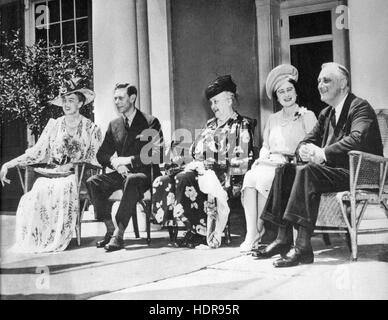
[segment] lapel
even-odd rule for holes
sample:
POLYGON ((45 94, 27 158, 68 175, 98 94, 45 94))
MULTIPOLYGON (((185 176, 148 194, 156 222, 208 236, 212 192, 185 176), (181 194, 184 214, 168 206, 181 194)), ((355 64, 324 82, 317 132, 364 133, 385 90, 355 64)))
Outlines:
POLYGON ((354 96, 350 93, 349 93, 344 103, 344 105, 339 119, 335 128, 333 136, 330 142, 330 144, 331 144, 341 139, 342 139, 343 136, 345 132, 344 129, 346 125, 349 111, 351 103, 354 99, 354 96))
MULTIPOLYGON (((138 135, 144 130, 147 126, 146 122, 140 111, 136 108, 136 113, 129 130, 127 134, 126 135, 125 140, 123 144, 122 153, 123 153, 128 150, 129 147, 139 139, 138 135)), ((124 127, 124 131, 126 131, 125 129, 124 127)))
MULTIPOLYGON (((351 103, 354 99, 354 98, 353 94, 349 93, 345 101, 342 109, 341 114, 334 130, 334 132, 328 144, 329 145, 330 145, 339 140, 342 139, 343 136, 345 132, 344 129, 346 125, 349 111, 351 103)), ((324 142, 327 140, 329 132, 330 120, 329 116, 328 115, 325 124, 325 137, 324 142)))

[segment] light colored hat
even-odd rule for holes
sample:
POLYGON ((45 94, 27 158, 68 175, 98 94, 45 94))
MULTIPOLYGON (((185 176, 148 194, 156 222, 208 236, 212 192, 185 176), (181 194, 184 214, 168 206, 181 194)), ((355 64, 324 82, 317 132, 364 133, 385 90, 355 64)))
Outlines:
POLYGON ((272 99, 272 96, 273 92, 276 92, 284 80, 289 80, 291 79, 295 81, 298 81, 298 70, 293 66, 289 64, 283 64, 274 68, 269 74, 266 81, 266 92, 269 99, 272 99))
POLYGON ((82 78, 73 78, 69 80, 65 80, 59 91, 60 91, 59 95, 49 103, 61 107, 63 106, 63 100, 62 98, 67 95, 77 92, 78 92, 84 95, 85 99, 85 101, 84 105, 86 105, 90 103, 94 100, 95 96, 95 94, 92 90, 85 88, 84 88, 80 85, 81 79, 82 78))

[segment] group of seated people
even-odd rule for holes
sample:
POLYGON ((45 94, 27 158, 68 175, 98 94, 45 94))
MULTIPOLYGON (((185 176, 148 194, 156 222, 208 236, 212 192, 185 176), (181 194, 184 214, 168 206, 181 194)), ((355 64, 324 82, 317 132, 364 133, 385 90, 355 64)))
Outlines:
MULTIPOLYGON (((164 142, 160 123, 156 117, 146 114, 135 107, 137 88, 129 84, 117 84, 114 89, 114 103, 120 116, 109 123, 104 139, 98 126, 78 113, 81 107, 93 101, 95 92, 81 87, 77 79, 67 80, 52 104, 63 108, 64 116, 49 121, 36 144, 22 155, 4 164, 0 174, 2 184, 9 181, 6 177, 8 169, 20 165, 46 163, 59 172, 71 172, 72 163, 80 160, 112 169, 88 178, 86 185, 98 220, 105 223, 106 233, 103 239, 97 242, 97 246, 111 252, 124 248, 124 233, 132 216, 136 215, 136 206, 146 190, 152 186, 152 215, 156 222, 165 225, 183 223, 187 230, 183 238, 178 240, 177 246, 193 248, 202 244, 216 249, 221 243, 222 232, 228 220, 231 177, 237 177, 235 184, 241 183, 241 198, 246 220, 246 236, 239 249, 243 253, 250 253, 259 260, 280 254, 280 258, 273 263, 276 268, 314 262, 311 240, 317 217, 321 193, 349 190, 349 170, 348 151, 357 150, 382 156, 383 148, 375 112, 368 102, 353 95, 349 87, 349 73, 345 67, 333 62, 323 64, 318 78, 318 88, 322 101, 328 105, 316 119, 315 114, 298 104, 298 70, 286 63, 273 69, 267 77, 266 94, 280 105, 282 109, 270 116, 264 129, 262 146, 257 160, 253 159, 254 134, 253 120, 238 114, 237 86, 230 75, 217 77, 204 91, 214 115, 188 149, 176 153, 168 159, 172 169, 161 175, 159 163, 164 160, 164 142), (277 238, 268 245, 260 245, 265 233, 264 220, 277 225, 277 238), (109 198, 113 192, 123 189, 123 195, 113 222, 109 198), (294 245, 293 228, 298 232, 294 245)), ((40 176, 29 192, 22 196, 16 214, 16 244, 10 249, 16 252, 48 252, 65 250, 71 240, 79 207, 75 174, 51 176, 40 176)))

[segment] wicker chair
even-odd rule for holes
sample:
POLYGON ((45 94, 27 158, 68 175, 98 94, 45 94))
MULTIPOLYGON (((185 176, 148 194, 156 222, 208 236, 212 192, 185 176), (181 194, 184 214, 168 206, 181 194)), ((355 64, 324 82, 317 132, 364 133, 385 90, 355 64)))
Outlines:
POLYGON ((387 175, 388 169, 388 109, 378 109, 376 112, 381 133, 384 150, 384 157, 378 156, 357 151, 352 151, 349 153, 350 169, 350 190, 345 192, 323 194, 322 193, 315 233, 343 233, 347 235, 352 254, 351 256, 353 261, 357 261, 357 236, 361 233, 368 233, 387 232, 388 228, 370 229, 359 229, 360 224, 364 216, 366 209, 369 204, 381 204, 388 218, 388 179, 387 175))

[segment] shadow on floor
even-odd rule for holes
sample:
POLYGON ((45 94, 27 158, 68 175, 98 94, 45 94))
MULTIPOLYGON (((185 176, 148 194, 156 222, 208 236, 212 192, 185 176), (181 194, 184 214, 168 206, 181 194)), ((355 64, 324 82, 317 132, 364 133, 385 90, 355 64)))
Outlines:
POLYGON ((0 300, 83 300, 88 299, 93 297, 110 293, 110 291, 96 291, 98 292, 93 292, 76 295, 77 294, 35 294, 25 295, 21 294, 11 295, 2 295, 0 296, 0 300))
MULTIPOLYGON (((23 267, 17 268, 19 267, 0 268, 0 274, 5 275, 35 274, 37 274, 37 266, 32 266, 34 267, 23 267)), ((91 262, 79 263, 70 264, 54 265, 47 265, 48 269, 49 267, 50 273, 60 273, 66 270, 79 267, 91 265, 96 263, 98 262, 92 261, 91 262)))

